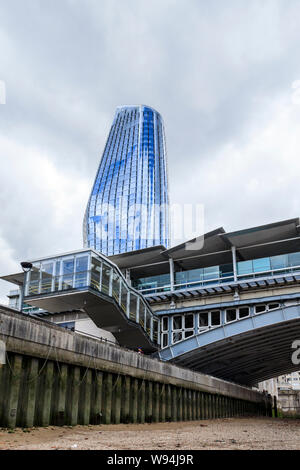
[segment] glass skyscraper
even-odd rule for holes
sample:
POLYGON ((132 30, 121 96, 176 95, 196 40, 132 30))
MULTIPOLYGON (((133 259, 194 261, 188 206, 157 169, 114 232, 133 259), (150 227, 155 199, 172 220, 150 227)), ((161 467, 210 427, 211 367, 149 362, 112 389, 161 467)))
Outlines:
POLYGON ((152 108, 143 105, 118 107, 110 131, 87 206, 83 226, 84 246, 95 249, 106 255, 110 255, 142 249, 157 245, 169 246, 169 208, 168 185, 165 138, 163 121, 160 114, 152 108))

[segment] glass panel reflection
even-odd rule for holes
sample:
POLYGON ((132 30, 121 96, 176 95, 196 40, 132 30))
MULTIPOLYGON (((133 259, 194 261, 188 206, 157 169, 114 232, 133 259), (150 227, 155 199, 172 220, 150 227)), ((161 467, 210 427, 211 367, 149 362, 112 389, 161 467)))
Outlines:
POLYGON ((101 291, 106 294, 109 294, 109 285, 110 281, 111 269, 107 264, 103 263, 102 268, 102 280, 101 291))
POLYGON ((63 271, 62 284, 62 288, 63 290, 67 290, 73 288, 73 284, 74 264, 74 259, 65 259, 67 260, 63 260, 63 271))
MULTIPOLYGON (((130 292, 129 295, 129 318, 132 320, 136 321, 137 305, 137 295, 132 292, 130 292)), ((143 304, 141 304, 140 307, 143 306, 143 304)), ((141 315, 141 312, 140 313, 141 315)))
POLYGON ((83 256, 76 259, 75 278, 75 285, 74 287, 78 288, 87 286, 87 278, 88 262, 88 258, 87 256, 83 256))
POLYGON ((41 293, 46 293, 51 292, 52 286, 53 270, 53 266, 54 268, 53 262, 45 262, 47 263, 42 263, 41 268, 41 293))
POLYGON ((92 257, 91 264, 91 287, 97 290, 100 290, 101 274, 101 270, 102 264, 98 258, 92 257))

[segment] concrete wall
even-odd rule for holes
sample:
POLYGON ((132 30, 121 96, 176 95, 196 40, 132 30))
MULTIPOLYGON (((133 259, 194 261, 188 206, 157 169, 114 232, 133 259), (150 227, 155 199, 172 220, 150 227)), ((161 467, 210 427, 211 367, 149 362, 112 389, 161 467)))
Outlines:
POLYGON ((5 365, 0 366, 0 426, 12 427, 19 426, 77 424, 101 423, 176 421, 243 415, 270 414, 270 404, 264 396, 256 391, 201 374, 150 358, 95 339, 88 338, 34 318, 29 318, 1 307, 0 312, 0 339, 5 342, 7 350, 7 360, 5 365))
POLYGON ((296 416, 300 416, 300 391, 298 390, 291 390, 293 389, 285 390, 280 390, 279 388, 278 393, 278 406, 281 410, 284 416, 285 415, 290 416, 294 415, 296 416))
POLYGON ((46 320, 57 324, 65 322, 75 322, 75 331, 84 334, 94 336, 100 338, 106 339, 114 343, 117 343, 116 339, 113 334, 105 330, 98 328, 92 320, 85 313, 77 312, 64 312, 66 313, 54 314, 50 314, 45 317, 46 320))

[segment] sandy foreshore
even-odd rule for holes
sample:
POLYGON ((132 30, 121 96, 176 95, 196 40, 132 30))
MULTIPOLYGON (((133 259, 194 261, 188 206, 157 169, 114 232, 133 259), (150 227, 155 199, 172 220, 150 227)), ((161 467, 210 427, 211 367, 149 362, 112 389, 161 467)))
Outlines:
POLYGON ((251 419, 225 419, 201 421, 196 422, 129 425, 112 425, 61 427, 35 428, 26 430, 18 429, 12 431, 0 429, 0 450, 20 449, 53 450, 59 449, 108 450, 140 450, 144 449, 155 450, 236 449, 300 449, 300 420, 288 419, 273 419, 267 418, 251 419))

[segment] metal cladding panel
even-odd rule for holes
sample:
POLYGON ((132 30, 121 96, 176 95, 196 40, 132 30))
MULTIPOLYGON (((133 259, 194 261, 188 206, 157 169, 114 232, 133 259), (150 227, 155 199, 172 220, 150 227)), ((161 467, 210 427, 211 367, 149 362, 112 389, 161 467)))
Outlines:
POLYGON ((254 328, 258 328, 263 327, 268 325, 272 325, 275 323, 281 322, 285 320, 285 318, 282 312, 282 309, 278 309, 271 312, 263 313, 253 317, 253 320, 254 328))
POLYGON ((159 352, 159 356, 161 360, 166 361, 168 361, 172 359, 172 356, 171 351, 168 347, 167 349, 164 349, 159 352))
POLYGON ((252 318, 248 318, 246 319, 240 320, 231 324, 228 324, 224 327, 226 332, 226 337, 237 335, 252 328, 253 327, 252 318))

